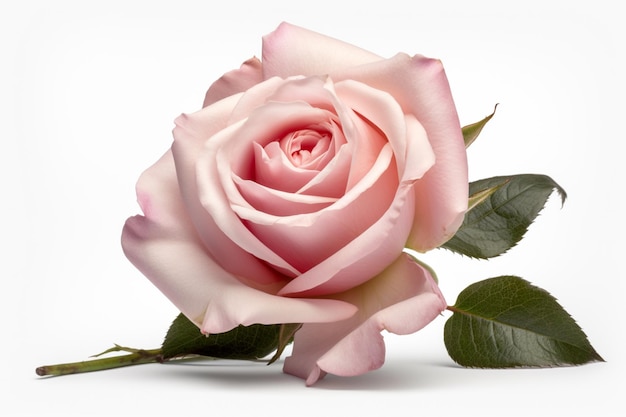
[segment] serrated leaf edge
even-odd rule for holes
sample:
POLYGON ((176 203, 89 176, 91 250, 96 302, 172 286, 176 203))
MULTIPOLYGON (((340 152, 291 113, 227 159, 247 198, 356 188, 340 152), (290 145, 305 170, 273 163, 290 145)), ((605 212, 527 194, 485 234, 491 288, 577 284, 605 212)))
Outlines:
MULTIPOLYGON (((552 365, 523 365, 508 367, 504 366, 500 367, 475 366, 461 365, 470 368, 492 369, 513 368, 548 368, 568 366, 579 366, 586 363, 597 362, 606 362, 592 346, 587 336, 577 322, 558 301, 555 297, 546 290, 531 283, 519 277, 514 277, 524 281, 534 290, 543 292, 558 305, 574 323, 582 333, 587 346, 576 345, 545 333, 532 330, 500 321, 495 318, 487 318, 459 308, 455 305, 445 307, 454 314, 447 320, 450 320, 456 314, 463 315, 482 322, 493 323, 510 328, 519 330, 547 338, 580 350, 587 353, 591 359, 581 363, 575 363, 567 361, 561 361, 552 365)), ((508 310, 498 313, 498 316, 503 314, 508 310)), ((471 342, 474 343, 474 337, 471 342)))

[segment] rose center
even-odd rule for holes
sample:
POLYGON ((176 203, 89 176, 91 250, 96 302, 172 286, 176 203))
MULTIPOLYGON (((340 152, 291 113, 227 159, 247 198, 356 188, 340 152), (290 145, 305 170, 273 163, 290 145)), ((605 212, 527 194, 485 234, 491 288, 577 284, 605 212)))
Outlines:
POLYGON ((328 149, 331 139, 329 132, 322 132, 312 129, 304 129, 293 132, 289 134, 281 140, 281 147, 293 165, 297 167, 311 167, 328 149))

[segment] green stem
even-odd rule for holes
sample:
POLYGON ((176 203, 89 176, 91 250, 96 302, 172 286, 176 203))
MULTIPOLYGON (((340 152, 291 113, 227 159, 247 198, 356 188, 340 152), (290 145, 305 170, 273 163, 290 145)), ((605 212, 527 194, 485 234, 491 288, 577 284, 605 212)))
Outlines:
POLYGON ((162 363, 164 360, 161 349, 144 350, 138 349, 129 354, 108 358, 98 359, 87 361, 45 366, 38 367, 36 370, 37 375, 42 376, 56 376, 97 371, 101 370, 112 369, 127 366, 150 363, 162 363))

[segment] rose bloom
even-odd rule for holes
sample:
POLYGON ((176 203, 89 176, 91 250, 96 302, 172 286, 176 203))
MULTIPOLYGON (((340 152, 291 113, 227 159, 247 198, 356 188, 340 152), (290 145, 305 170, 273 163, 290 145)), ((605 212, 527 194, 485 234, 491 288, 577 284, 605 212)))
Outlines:
POLYGON ((208 88, 202 110, 177 117, 172 148, 141 175, 136 190, 143 214, 127 219, 121 241, 127 257, 205 334, 222 333, 239 325, 304 323, 295 336, 292 354, 284 360, 284 371, 304 379, 309 386, 328 373, 351 377, 380 367, 384 363, 385 348, 381 330, 404 335, 419 331, 447 307, 432 274, 404 251, 404 247, 423 252, 437 247, 453 236, 462 221, 468 202, 467 160, 461 129, 445 73, 440 60, 400 53, 388 59, 306 29, 284 23, 263 39, 262 60, 251 58, 238 69, 228 72, 208 88))

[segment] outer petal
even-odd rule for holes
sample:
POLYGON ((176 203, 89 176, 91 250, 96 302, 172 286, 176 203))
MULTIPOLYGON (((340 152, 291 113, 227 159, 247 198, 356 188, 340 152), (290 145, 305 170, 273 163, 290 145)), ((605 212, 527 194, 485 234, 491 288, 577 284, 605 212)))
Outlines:
POLYGON ((397 160, 398 176, 404 180, 415 180, 420 178, 435 164, 435 156, 424 128, 412 114, 404 114, 397 101, 391 95, 384 91, 375 89, 367 85, 349 80, 345 80, 336 84, 337 90, 345 104, 373 123, 385 136, 393 148, 397 160))
POLYGON ((358 306, 360 311, 352 317, 341 322, 324 324, 305 324, 296 334, 292 355, 285 360, 284 372, 306 379, 306 385, 311 385, 327 373, 343 376, 354 376, 379 368, 384 362, 385 348, 383 338, 380 333, 383 329, 396 334, 408 334, 418 331, 429 323, 446 308, 446 303, 433 278, 428 271, 404 253, 393 264, 377 277, 363 285, 344 294, 341 298, 358 306))
POLYGON ((414 115, 425 129, 436 157, 436 163, 416 185, 416 211, 415 222, 407 245, 422 252, 441 245, 455 233, 462 221, 467 208, 468 188, 467 158, 459 121, 447 78, 441 61, 420 56, 410 57, 405 54, 398 54, 392 58, 359 67, 339 70, 330 76, 337 82, 344 79, 351 79, 388 92, 398 101, 405 113, 414 115))
MULTIPOLYGON (((172 154, 168 152, 141 176, 137 186, 138 199, 145 215, 132 217, 126 221, 122 234, 122 245, 127 258, 166 295, 180 311, 207 333, 218 333, 230 330, 240 324, 247 325, 255 323, 270 324, 290 322, 319 322, 343 320, 354 314, 356 308, 347 302, 336 300, 295 299, 276 296, 253 288, 241 282, 218 265, 206 251, 184 212, 184 206, 177 189, 177 185, 172 154)), ((273 287, 267 286, 269 292, 273 287)))
POLYGON ((420 251, 426 251, 442 244, 454 235, 461 224, 467 209, 469 188, 468 181, 467 154, 456 110, 450 90, 448 81, 440 61, 417 57, 412 60, 413 64, 422 75, 423 79, 415 87, 421 94, 421 99, 414 102, 415 109, 419 109, 417 116, 424 126, 436 156, 436 162, 433 168, 427 172, 423 179, 416 183, 416 215, 408 246, 420 251))
MULTIPOLYGON (((177 126, 174 130, 175 139, 172 149, 176 165, 176 170, 181 194, 185 203, 186 209, 204 245, 217 261, 232 274, 239 276, 250 277, 258 282, 266 284, 283 279, 255 257, 231 241, 217 226, 215 221, 204 208, 200 202, 198 194, 196 170, 198 157, 203 151, 206 142, 217 132, 223 130, 230 115, 230 111, 236 104, 240 96, 233 95, 191 115, 181 115, 176 121, 177 126)), ((214 195, 214 199, 224 198, 220 195, 214 195)))
POLYGON ((330 73, 338 69, 376 61, 382 58, 363 49, 321 34, 286 23, 281 23, 275 31, 263 37, 263 45, 262 54, 264 79, 274 76, 286 77, 296 75, 321 75, 330 73))
POLYGON ((203 107, 205 107, 231 95, 242 92, 263 81, 262 68, 262 64, 258 58, 254 57, 243 63, 239 69, 231 71, 225 74, 211 85, 205 96, 203 107))
POLYGON ((271 324, 290 322, 320 322, 342 320, 354 314, 356 308, 348 303, 339 300, 307 299, 295 299, 276 296, 254 289, 239 281, 220 267, 203 249, 200 242, 189 237, 182 237, 162 228, 159 224, 146 217, 136 216, 127 220, 122 237, 126 255, 188 318, 194 322, 206 333, 220 333, 230 330, 240 324, 247 325, 256 323, 271 324))
MULTIPOLYGON (((193 227, 187 215, 178 187, 172 154, 169 150, 164 156, 140 176, 136 188, 138 202, 145 216, 135 216, 127 220, 122 233, 122 247, 127 257, 134 264, 176 305, 189 317, 197 317, 203 314, 206 307, 206 302, 203 292, 199 291, 187 294, 185 287, 195 284, 191 282, 185 282, 186 277, 179 278, 175 273, 167 273, 176 268, 175 264, 165 265, 160 278, 152 270, 159 270, 153 263, 159 259, 154 259, 146 253, 142 254, 138 245, 146 246, 146 242, 140 242, 145 234, 158 228, 163 234, 167 233, 172 241, 177 241, 184 246, 186 241, 193 245, 197 240, 193 227)), ((151 247, 158 245, 156 238, 151 247)))

